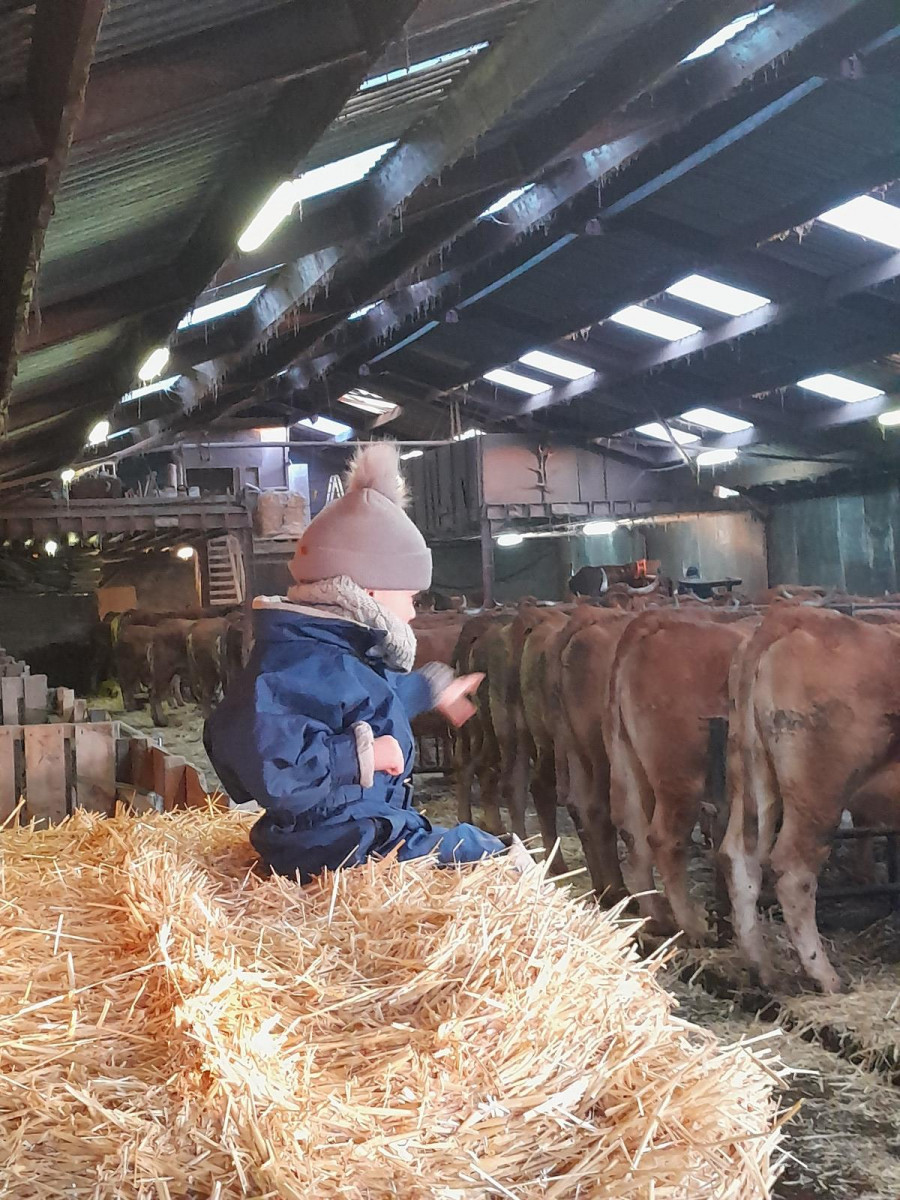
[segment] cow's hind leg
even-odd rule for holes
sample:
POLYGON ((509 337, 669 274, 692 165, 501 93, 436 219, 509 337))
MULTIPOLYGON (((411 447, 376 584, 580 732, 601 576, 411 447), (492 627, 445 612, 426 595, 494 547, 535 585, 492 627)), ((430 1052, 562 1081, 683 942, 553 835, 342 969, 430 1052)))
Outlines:
MULTIPOLYGON (((537 757, 531 791, 540 826, 545 852, 549 856, 553 851, 558 838, 557 814, 556 770, 553 754, 541 750, 537 757)), ((551 875, 563 874, 568 870, 560 847, 556 849, 547 869, 551 875)))
POLYGON ((618 853, 617 833, 611 819, 609 805, 609 765, 604 754, 588 766, 577 752, 572 751, 568 757, 569 805, 583 848, 592 884, 596 895, 606 903, 615 904, 627 895, 622 876, 618 853))
POLYGON ((681 928, 692 944, 699 945, 706 941, 708 931, 705 913, 701 905, 690 897, 688 885, 688 866, 692 834, 700 808, 699 795, 692 797, 680 791, 675 795, 657 787, 655 808, 649 831, 649 844, 677 926, 681 928))
POLYGON ((676 932, 670 907, 664 897, 657 891, 653 871, 653 857, 650 842, 650 823, 655 807, 655 796, 643 768, 625 731, 621 729, 610 758, 610 808, 612 820, 625 846, 623 872, 627 888, 637 899, 641 915, 651 922, 651 933, 668 934, 676 932))
POLYGON ((776 892, 791 939, 805 972, 826 993, 841 991, 842 984, 829 959, 816 924, 816 897, 819 872, 829 854, 827 845, 818 844, 806 829, 801 830, 788 813, 776 841, 771 860, 776 880, 776 892))

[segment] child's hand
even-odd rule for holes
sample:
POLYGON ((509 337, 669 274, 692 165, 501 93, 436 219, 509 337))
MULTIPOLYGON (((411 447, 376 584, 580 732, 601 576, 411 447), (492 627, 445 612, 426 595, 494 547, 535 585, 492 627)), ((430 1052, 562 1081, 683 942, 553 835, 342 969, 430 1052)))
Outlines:
POLYGON ((449 684, 436 700, 435 708, 453 725, 458 727, 464 724, 476 711, 475 707, 468 697, 475 693, 483 680, 485 675, 476 673, 458 677, 449 684))
POLYGON ((374 770, 384 772, 392 776, 398 776, 403 774, 405 766, 403 752, 397 740, 391 736, 382 736, 374 739, 373 747, 374 753, 374 770))

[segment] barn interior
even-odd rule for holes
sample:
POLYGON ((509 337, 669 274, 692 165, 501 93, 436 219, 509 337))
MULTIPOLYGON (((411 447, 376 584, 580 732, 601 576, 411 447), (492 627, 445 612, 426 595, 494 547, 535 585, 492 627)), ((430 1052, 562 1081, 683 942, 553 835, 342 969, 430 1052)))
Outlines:
MULTIPOLYGON (((345 473, 356 450, 382 438, 397 444, 412 517, 433 552, 433 588, 421 599, 421 626, 461 629, 481 614, 554 611, 567 621, 575 592, 635 614, 705 602, 769 629, 766 605, 804 600, 855 623, 860 610, 880 609, 868 661, 885 664, 883 720, 896 717, 888 667, 900 586, 900 7, 882 0, 305 0, 0 0, 0 823, 58 822, 79 807, 80 752, 97 763, 86 807, 105 812, 125 795, 168 810, 220 785, 202 742, 203 723, 228 679, 180 681, 153 705, 118 670, 114 640, 129 625, 222 620, 241 632, 238 660, 247 658, 254 597, 286 595, 296 543, 313 518, 343 497, 345 473)), ((664 972, 687 1017, 727 1039, 778 1033, 794 1076, 785 1094, 806 1103, 785 1134, 788 1157, 776 1184, 745 1195, 893 1200, 900 1195, 900 924, 900 794, 891 780, 876 818, 839 811, 816 911, 846 996, 818 995, 815 970, 797 973, 782 894, 762 890, 789 978, 762 987, 733 945, 685 947, 664 972)), ((418 790, 430 818, 455 825, 460 754, 440 730, 419 741, 418 790)), ((703 712, 708 793, 726 808, 727 707, 703 712)), ((559 828, 568 867, 591 866, 576 811, 559 796, 559 828)), ((715 892, 699 826, 692 836, 692 895, 715 892)), ((679 706, 694 677, 660 671, 658 707, 679 706)), ((454 1195, 557 1195, 501 1183, 454 1195)), ((530 800, 523 834, 547 834, 530 800)), ((11 1120, 0 1107, 0 1147, 15 1144, 11 1120)), ((541 746, 531 732, 525 757, 538 776, 541 746)), ((892 733, 876 765, 888 770, 898 750, 892 733)), ((600 890, 594 872, 567 885, 600 890)))

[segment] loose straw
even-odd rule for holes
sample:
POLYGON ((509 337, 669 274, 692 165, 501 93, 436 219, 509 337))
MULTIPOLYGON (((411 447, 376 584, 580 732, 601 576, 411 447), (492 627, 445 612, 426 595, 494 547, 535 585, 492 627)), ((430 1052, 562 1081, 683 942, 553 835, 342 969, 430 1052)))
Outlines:
POLYGON ((393 860, 335 874, 309 888, 254 872, 246 815, 196 811, 105 820, 82 812, 54 829, 8 828, 0 840, 0 1193, 21 1200, 276 1197, 280 1200, 485 1200, 492 1198, 567 1200, 748 1200, 768 1195, 778 1163, 777 1062, 766 1048, 721 1047, 711 1034, 680 1019, 655 977, 658 964, 637 959, 630 926, 546 883, 538 870, 521 877, 501 861, 455 870, 393 860))

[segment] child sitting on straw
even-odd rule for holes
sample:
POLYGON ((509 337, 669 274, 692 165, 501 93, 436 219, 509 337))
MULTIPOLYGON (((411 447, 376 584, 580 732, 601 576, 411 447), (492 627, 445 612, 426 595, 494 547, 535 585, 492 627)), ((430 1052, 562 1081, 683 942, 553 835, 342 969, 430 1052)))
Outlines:
POLYGON ((250 833, 254 847, 275 872, 308 880, 327 868, 359 863, 400 846, 399 858, 409 859, 435 852, 442 863, 474 861, 507 849, 501 840, 465 823, 448 830, 433 826, 411 807, 414 740, 409 722, 419 713, 434 708, 459 725, 475 711, 469 699, 481 676, 455 678, 450 668, 435 662, 414 673, 413 596, 431 585, 432 557, 421 534, 403 510, 405 494, 396 446, 384 441, 360 449, 351 468, 345 495, 321 511, 299 540, 290 569, 294 582, 286 598, 255 599, 254 646, 247 668, 206 724, 204 743, 221 781, 236 803, 255 799, 266 811, 250 833))

